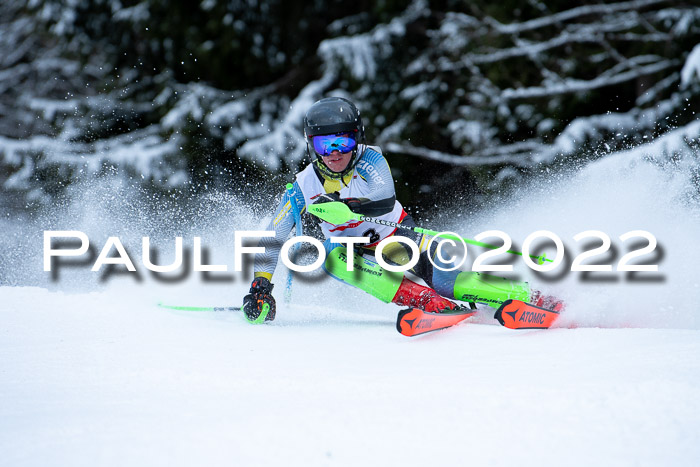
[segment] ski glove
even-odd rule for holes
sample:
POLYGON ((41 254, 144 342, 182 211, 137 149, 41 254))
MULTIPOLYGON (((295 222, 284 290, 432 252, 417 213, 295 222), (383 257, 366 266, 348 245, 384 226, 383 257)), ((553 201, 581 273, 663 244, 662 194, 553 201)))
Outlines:
POLYGON ((359 213, 361 206, 361 201, 357 198, 340 198, 339 192, 333 192, 331 193, 325 193, 320 195, 314 204, 318 204, 330 202, 334 202, 338 201, 342 202, 348 206, 352 212, 359 213))
POLYGON ((244 296, 243 309, 246 319, 250 322, 256 324, 266 321, 273 321, 276 313, 276 306, 275 301, 271 293, 274 286, 266 277, 258 277, 253 280, 248 295, 244 296))

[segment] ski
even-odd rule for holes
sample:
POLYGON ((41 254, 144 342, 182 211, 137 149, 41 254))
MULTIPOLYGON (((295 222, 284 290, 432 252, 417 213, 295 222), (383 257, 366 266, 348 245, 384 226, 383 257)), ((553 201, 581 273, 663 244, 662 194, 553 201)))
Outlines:
POLYGON ((428 312, 415 308, 410 308, 402 310, 398 313, 396 326, 399 333, 410 337, 446 328, 454 325, 475 314, 477 311, 466 307, 459 307, 455 310, 448 310, 444 312, 428 312))
POLYGON ((496 312, 494 316, 503 326, 512 329, 548 329, 559 316, 559 311, 555 311, 533 305, 522 301, 509 299, 502 303, 496 312))
POLYGON ((242 307, 208 307, 190 306, 186 306, 168 305, 161 302, 157 304, 159 307, 164 308, 175 310, 184 311, 213 311, 217 312, 222 311, 240 311, 242 307))

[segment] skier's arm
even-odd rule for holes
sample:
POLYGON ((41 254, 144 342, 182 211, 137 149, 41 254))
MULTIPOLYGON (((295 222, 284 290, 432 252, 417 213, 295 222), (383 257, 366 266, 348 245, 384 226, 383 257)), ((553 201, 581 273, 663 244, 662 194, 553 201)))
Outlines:
POLYGON ((396 197, 392 196, 391 198, 382 199, 375 201, 365 198, 347 198, 343 200, 353 212, 372 217, 384 215, 392 211, 395 205, 396 197))
POLYGON ((286 190, 272 218, 267 227, 266 230, 275 232, 274 237, 265 237, 260 240, 259 245, 265 248, 265 253, 256 253, 254 261, 254 277, 264 277, 271 280, 273 274, 277 264, 280 251, 282 246, 295 224, 294 214, 291 209, 291 203, 296 203, 298 208, 298 212, 302 213, 305 205, 299 185, 296 181, 294 184, 294 193, 299 194, 292 198, 286 190))
POLYGON ((296 203, 300 214, 305 205, 299 185, 295 183, 294 195, 290 196, 289 191, 285 192, 266 230, 275 232, 274 237, 263 237, 258 245, 264 247, 264 253, 255 254, 254 267, 254 279, 248 294, 244 297, 242 309, 247 320, 252 323, 258 323, 274 320, 276 313, 276 306, 272 291, 274 286, 270 281, 276 267, 280 250, 296 221, 292 208, 292 203, 296 203))
POLYGON ((357 165, 357 174, 369 182, 370 193, 366 197, 360 198, 347 198, 343 200, 350 208, 354 212, 370 216, 379 216, 390 212, 394 209, 396 198, 394 183, 387 160, 383 156, 378 148, 372 147, 367 147, 357 165))

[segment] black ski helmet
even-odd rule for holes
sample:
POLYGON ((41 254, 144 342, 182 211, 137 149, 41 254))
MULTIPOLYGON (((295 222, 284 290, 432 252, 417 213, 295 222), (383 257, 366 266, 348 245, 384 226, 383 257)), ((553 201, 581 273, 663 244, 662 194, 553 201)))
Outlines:
POLYGON ((309 109, 304 118, 304 130, 307 147, 307 153, 317 167, 325 174, 332 178, 340 178, 351 171, 354 167, 357 160, 358 148, 353 149, 352 156, 347 168, 341 173, 331 172, 322 161, 322 156, 315 152, 312 140, 313 136, 343 133, 349 133, 353 134, 358 144, 364 144, 365 140, 364 128, 359 109, 350 101, 340 97, 328 97, 315 102, 309 109))

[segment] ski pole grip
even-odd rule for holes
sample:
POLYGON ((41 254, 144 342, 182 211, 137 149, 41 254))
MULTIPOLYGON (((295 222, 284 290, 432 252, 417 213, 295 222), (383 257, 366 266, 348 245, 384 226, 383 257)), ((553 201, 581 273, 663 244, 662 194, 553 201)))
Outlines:
POLYGON ((540 256, 537 257, 538 261, 538 264, 543 264, 548 261, 551 262, 553 262, 554 261, 546 257, 546 253, 545 253, 540 256))

